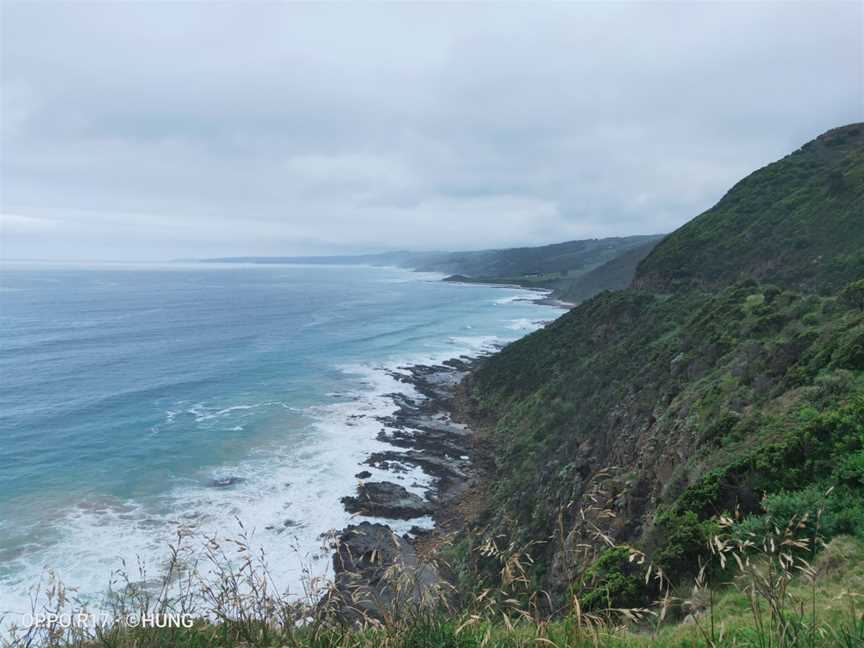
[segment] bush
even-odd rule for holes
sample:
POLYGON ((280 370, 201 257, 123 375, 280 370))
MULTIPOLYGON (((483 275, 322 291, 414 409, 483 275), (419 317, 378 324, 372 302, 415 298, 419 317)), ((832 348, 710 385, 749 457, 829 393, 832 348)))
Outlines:
POLYGON ((860 450, 845 458, 835 471, 834 476, 838 483, 849 488, 864 490, 864 450, 860 450))
POLYGON ((646 583, 645 568, 641 561, 632 559, 633 554, 629 548, 620 546, 607 548, 586 571, 574 592, 579 598, 582 609, 586 611, 593 611, 609 609, 622 609, 641 608, 650 604, 653 592, 652 584, 646 583))
POLYGON ((749 516, 738 525, 738 531, 743 534, 751 533, 760 539, 766 532, 770 533, 775 528, 784 528, 792 519, 801 520, 802 527, 810 538, 822 537, 828 539, 841 535, 848 534, 864 538, 864 499, 860 490, 843 487, 827 490, 824 486, 813 485, 797 491, 782 491, 765 497, 763 501, 764 515, 749 516))
POLYGON ((847 285, 840 294, 840 298, 843 303, 854 308, 864 309, 864 278, 847 285))
POLYGON ((658 516, 655 531, 658 547, 654 554, 654 560, 667 574, 674 575, 676 580, 682 580, 686 577, 695 575, 699 568, 699 560, 707 551, 708 540, 717 532, 716 522, 709 520, 701 521, 695 512, 687 510, 682 512, 669 511, 658 516))

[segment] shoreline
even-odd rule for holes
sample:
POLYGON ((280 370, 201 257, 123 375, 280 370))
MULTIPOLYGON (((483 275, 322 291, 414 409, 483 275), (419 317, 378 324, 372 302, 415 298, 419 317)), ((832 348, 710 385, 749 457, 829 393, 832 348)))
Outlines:
MULTIPOLYGON (((166 548, 180 527, 192 552, 211 534, 229 538, 240 533, 236 515, 254 535, 254 548, 266 551, 279 586, 296 600, 305 597, 306 568, 319 583, 332 579, 330 533, 368 519, 347 514, 339 498, 355 495, 356 475, 368 470, 373 476, 366 479, 393 482, 418 495, 429 513, 421 518, 389 519, 376 516, 368 521, 385 523, 400 534, 408 534, 418 546, 445 525, 444 501, 450 501, 458 488, 468 482, 476 457, 470 450, 471 436, 448 438, 446 433, 417 432, 411 418, 418 403, 424 403, 433 418, 449 409, 450 395, 428 398, 434 374, 445 366, 450 392, 475 362, 510 340, 517 339, 564 312, 532 307, 532 298, 541 295, 516 288, 499 295, 481 287, 467 292, 441 291, 448 300, 466 304, 463 326, 445 325, 442 332, 430 331, 428 349, 422 345, 399 345, 382 358, 373 350, 358 359, 337 357, 335 391, 324 393, 330 382, 322 383, 323 398, 295 413, 286 403, 273 401, 269 418, 278 422, 278 434, 268 435, 257 451, 201 469, 191 478, 172 483, 154 494, 92 502, 70 495, 71 505, 44 523, 49 530, 59 529, 56 540, 32 553, 42 563, 56 569, 63 580, 79 589, 89 605, 102 606, 104 584, 117 564, 139 557, 149 565, 162 565, 166 548), (309 455, 299 454, 283 438, 296 427, 293 418, 285 425, 286 416, 296 418, 297 440, 308 444, 309 455), (84 542, 97 523, 102 531, 94 541, 84 542), (65 561, 61 553, 71 546, 77 561, 65 561), (399 465, 410 465, 410 472, 398 472, 399 465), (120 535, 125 543, 111 542, 120 535)), ((164 412, 180 421, 177 429, 232 429, 241 414, 272 398, 251 396, 225 401, 199 399, 171 402, 159 407, 160 423, 164 412)), ((1 612, 27 611, 29 583, 37 582, 43 569, 23 551, 16 555, 14 579, 4 580, 1 612)), ((407 274, 394 277, 414 291, 416 277, 407 274)))
MULTIPOLYGON (((359 609, 362 617, 382 618, 396 601, 387 579, 410 577, 421 600, 429 590, 441 591, 452 586, 434 563, 433 556, 437 547, 445 537, 463 528, 484 507, 483 486, 490 474, 491 455, 479 421, 472 420, 463 389, 465 381, 485 359, 499 352, 505 345, 495 345, 494 349, 471 356, 463 355, 435 364, 407 365, 388 372, 391 377, 412 387, 421 397, 413 398, 403 393, 388 394, 397 407, 392 414, 377 419, 382 425, 376 438, 393 448, 371 453, 361 465, 386 471, 397 481, 406 470, 419 469, 432 480, 422 497, 410 492, 394 481, 365 481, 373 475, 363 468, 355 476, 359 479, 355 493, 342 498, 342 505, 355 516, 353 522, 337 532, 332 561, 335 595, 328 597, 328 604, 336 606, 342 616, 356 620, 359 609), (391 522, 432 517, 432 528, 411 527, 408 533, 398 534, 391 528, 391 522)), ((545 298, 521 300, 566 309, 556 300, 545 298)))
POLYGON ((551 296, 555 293, 554 289, 538 286, 534 286, 508 282, 498 282, 491 280, 482 279, 474 280, 468 277, 464 277, 460 275, 451 275, 440 279, 443 281, 456 284, 478 285, 525 290, 535 292, 544 293, 543 297, 536 298, 532 299, 528 298, 519 301, 529 301, 534 304, 569 309, 575 308, 578 304, 558 299, 551 296))
POLYGON ((335 607, 338 615, 353 620, 384 617, 390 606, 397 604, 390 582, 408 576, 414 583, 419 599, 424 599, 431 589, 439 592, 448 587, 447 580, 429 558, 438 538, 465 525, 457 509, 463 497, 480 486, 483 461, 477 446, 477 432, 465 422, 458 395, 464 380, 477 365, 502 347, 473 357, 464 355, 435 364, 419 364, 402 367, 389 373, 394 379, 412 386, 421 398, 412 398, 400 393, 390 394, 397 407, 393 414, 378 419, 382 426, 376 438, 393 448, 371 453, 362 464, 390 473, 395 481, 366 481, 372 475, 367 471, 359 471, 356 494, 341 498, 346 510, 355 514, 356 521, 337 532, 332 562, 335 592, 324 603, 335 607), (421 469, 432 481, 422 497, 409 492, 396 482, 400 473, 413 468, 421 469), (430 528, 411 527, 409 533, 397 534, 388 523, 430 516, 434 525, 430 528), (387 523, 373 522, 367 518, 384 519, 387 523))

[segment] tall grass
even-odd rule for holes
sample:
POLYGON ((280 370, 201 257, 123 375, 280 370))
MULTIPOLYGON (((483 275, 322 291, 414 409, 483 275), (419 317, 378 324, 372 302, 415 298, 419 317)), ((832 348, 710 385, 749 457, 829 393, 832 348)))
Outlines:
MULTIPOLYGON (((288 598, 275 585, 263 553, 255 553, 244 529, 234 540, 207 539, 202 552, 191 552, 182 535, 169 547, 166 565, 157 580, 149 578, 145 565, 137 565, 133 577, 124 565, 111 580, 104 605, 110 623, 67 624, 68 616, 88 611, 75 594, 49 575, 33 593, 31 616, 40 615, 41 622, 8 630, 0 642, 4 648, 59 647, 152 648, 215 646, 325 648, 459 648, 547 646, 581 648, 689 647, 722 648, 864 648, 864 624, 857 592, 842 591, 842 611, 823 600, 827 592, 820 582, 830 576, 813 562, 823 543, 805 515, 783 526, 743 532, 733 519, 720 518, 722 532, 710 540, 710 559, 701 565, 692 587, 680 595, 639 550, 627 548, 629 560, 642 566, 646 578, 656 582, 657 601, 640 608, 595 607, 585 610, 578 592, 556 608, 549 593, 532 590, 528 570, 531 545, 500 547, 491 539, 472 549, 478 558, 499 563, 498 585, 466 594, 418 582, 417 571, 394 564, 384 571, 378 588, 361 588, 347 596, 325 581, 308 578, 303 596, 288 598), (156 618, 160 615, 188 615, 189 627, 132 627, 125 619, 156 618), (386 590, 386 600, 364 605, 364 598, 386 590)), ((581 571, 571 565, 572 578, 584 576, 587 562, 582 555, 581 571)), ((838 579, 832 579, 832 591, 836 592, 838 579)))

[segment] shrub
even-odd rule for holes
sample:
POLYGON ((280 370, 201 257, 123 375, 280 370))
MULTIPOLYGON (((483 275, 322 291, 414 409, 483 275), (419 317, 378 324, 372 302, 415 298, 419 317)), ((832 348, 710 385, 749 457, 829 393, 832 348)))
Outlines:
POLYGON ((847 305, 859 309, 864 309, 864 278, 847 285, 840 294, 840 299, 847 305))
POLYGON ((651 585, 646 582, 645 568, 640 560, 634 559, 634 555, 628 547, 619 546, 606 549, 585 572, 574 592, 579 598, 583 610, 590 611, 613 609, 624 609, 645 607, 650 603, 653 591, 651 585))
POLYGON ((828 539, 845 534, 849 534, 864 538, 864 503, 860 491, 842 487, 827 490, 822 486, 813 485, 797 491, 783 491, 764 497, 763 504, 765 514, 750 516, 737 525, 738 531, 744 534, 751 534, 760 539, 767 533, 771 533, 775 528, 785 526, 791 519, 797 519, 803 532, 812 539, 818 536, 828 539))
POLYGON ((674 574, 676 581, 695 574, 699 568, 699 560, 706 552, 709 539, 717 530, 716 523, 711 520, 700 521, 699 517, 695 512, 687 510, 682 512, 668 511, 658 516, 655 529, 658 547, 654 554, 654 561, 668 574, 674 574))

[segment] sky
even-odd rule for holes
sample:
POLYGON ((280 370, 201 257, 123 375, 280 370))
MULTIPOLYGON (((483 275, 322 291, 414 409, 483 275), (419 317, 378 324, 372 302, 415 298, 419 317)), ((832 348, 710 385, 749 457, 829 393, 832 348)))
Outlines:
POLYGON ((864 120, 864 3, 799 2, 316 4, 242 2, 26 3, 1 0, 0 31, 0 258, 147 260, 237 255, 332 254, 394 250, 458 250, 529 245, 597 237, 670 232, 715 203, 736 181, 834 126, 864 120))

